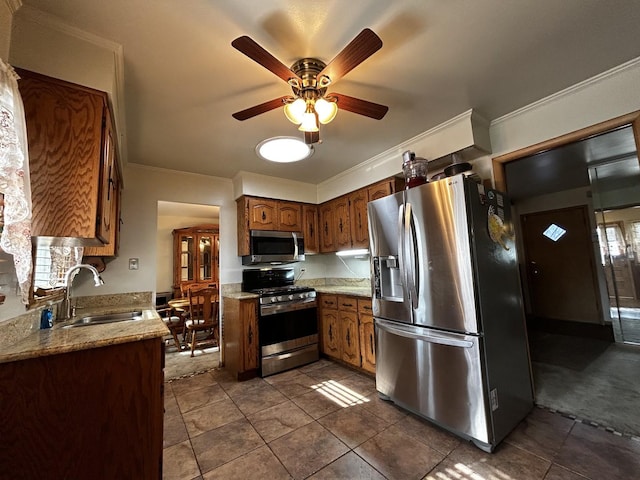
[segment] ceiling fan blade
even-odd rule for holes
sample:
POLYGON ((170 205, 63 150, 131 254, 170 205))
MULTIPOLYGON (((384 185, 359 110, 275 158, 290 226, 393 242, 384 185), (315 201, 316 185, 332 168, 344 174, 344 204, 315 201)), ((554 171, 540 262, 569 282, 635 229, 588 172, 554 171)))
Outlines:
POLYGON ((301 86, 302 81, 299 76, 292 71, 248 36, 241 36, 232 41, 232 46, 288 83, 292 79, 296 79, 301 86))
POLYGON ((249 108, 232 114, 232 116, 238 120, 243 121, 258 115, 280 107, 284 106, 287 101, 292 100, 292 96, 283 96, 249 108))
POLYGON ((319 132, 304 132, 304 140, 307 145, 311 145, 315 143, 319 142, 319 132))
POLYGON ((322 82, 322 77, 328 77, 332 84, 336 82, 350 71, 357 66, 382 47, 382 40, 371 29, 365 28, 318 74, 317 78, 322 82))
POLYGON ((379 120, 383 118, 389 109, 387 106, 367 101, 357 98, 337 93, 331 93, 326 95, 326 98, 332 98, 336 99, 338 109, 344 110, 379 120))

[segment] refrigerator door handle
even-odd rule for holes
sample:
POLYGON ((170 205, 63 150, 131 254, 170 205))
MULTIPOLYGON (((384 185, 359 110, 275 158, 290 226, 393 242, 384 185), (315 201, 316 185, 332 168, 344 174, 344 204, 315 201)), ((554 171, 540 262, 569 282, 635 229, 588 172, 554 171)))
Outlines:
MULTIPOLYGON (((398 209, 398 222, 397 226, 398 230, 398 266, 400 273, 400 278, 404 291, 406 287, 406 270, 405 263, 404 240, 404 216, 405 205, 401 204, 398 209)), ((403 298, 405 295, 403 292, 403 298)))
POLYGON ((407 202, 405 214, 405 230, 404 228, 407 266, 407 287, 410 293, 412 307, 415 309, 418 307, 418 298, 416 280, 417 273, 416 269, 417 261, 416 263, 415 238, 415 232, 411 222, 413 215, 413 211, 411 203, 407 202))
POLYGON ((452 338, 443 334, 437 333, 427 334, 418 332, 415 328, 409 327, 379 319, 376 319, 376 326, 380 329, 392 334, 412 339, 422 340, 427 342, 462 348, 472 348, 475 343, 471 341, 452 338))

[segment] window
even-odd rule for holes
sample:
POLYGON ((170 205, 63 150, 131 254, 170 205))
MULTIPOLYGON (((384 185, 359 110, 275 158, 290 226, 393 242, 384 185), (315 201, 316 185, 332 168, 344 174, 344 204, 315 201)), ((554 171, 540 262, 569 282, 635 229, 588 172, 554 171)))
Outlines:
POLYGON ((64 280, 65 273, 71 267, 82 262, 83 248, 79 247, 43 246, 37 246, 36 253, 34 271, 34 288, 48 289, 66 286, 64 280))
POLYGON ((621 227, 618 223, 612 223, 610 224, 599 224, 597 228, 598 238, 600 247, 601 259, 602 263, 605 264, 608 257, 617 257, 625 254, 625 245, 624 236, 621 227))

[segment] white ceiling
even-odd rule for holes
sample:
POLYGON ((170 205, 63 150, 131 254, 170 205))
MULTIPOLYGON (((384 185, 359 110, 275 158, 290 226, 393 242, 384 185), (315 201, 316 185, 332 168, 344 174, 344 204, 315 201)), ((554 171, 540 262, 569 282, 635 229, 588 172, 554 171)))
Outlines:
POLYGON ((314 183, 318 183, 393 147, 473 107, 489 121, 639 56, 640 57, 640 2, 636 0, 599 1, 591 0, 395 0, 303 0, 22 0, 25 4, 57 17, 65 23, 123 46, 126 117, 128 162, 231 178, 241 170, 314 183), (293 164, 273 164, 256 158, 255 145, 267 137, 298 134, 296 127, 287 121, 280 108, 240 123, 230 114, 291 92, 286 83, 230 46, 234 38, 247 34, 288 67, 301 57, 312 56, 328 62, 366 26, 375 31, 383 41, 383 48, 336 83, 332 90, 389 106, 387 116, 379 121, 343 111, 321 131, 322 142, 309 160, 293 164))

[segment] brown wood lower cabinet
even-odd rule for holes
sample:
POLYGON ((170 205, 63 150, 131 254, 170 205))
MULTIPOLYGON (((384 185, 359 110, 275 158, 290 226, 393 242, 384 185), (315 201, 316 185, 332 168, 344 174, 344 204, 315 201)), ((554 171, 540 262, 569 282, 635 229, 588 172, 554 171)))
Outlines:
POLYGON ((367 298, 358 298, 359 331, 360 335, 360 343, 362 363, 362 368, 371 373, 375 373, 375 338, 373 313, 371 300, 367 298))
POLYGON ((223 316, 224 322, 223 326, 224 356, 225 369, 240 381, 257 376, 259 365, 258 316, 258 304, 257 299, 238 299, 230 297, 224 297, 224 312, 223 316))
POLYGON ((371 373, 375 373, 375 341, 371 303, 370 299, 344 295, 320 294, 319 311, 322 341, 321 344, 321 352, 328 356, 362 369, 371 373))
POLYGON ((164 346, 159 338, 150 339, 0 364, 0 478, 39 479, 43 478, 104 479, 127 478, 162 479, 163 430, 164 346))

